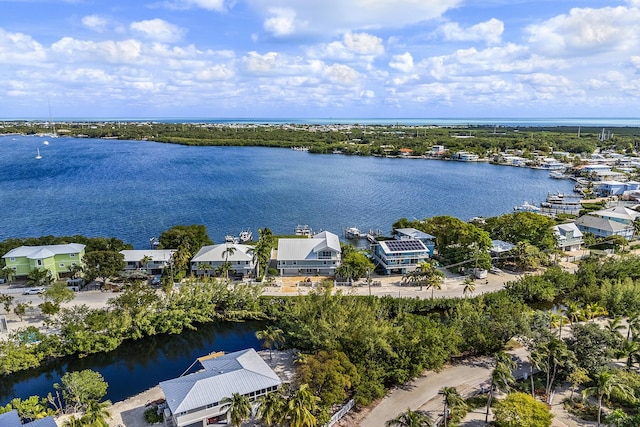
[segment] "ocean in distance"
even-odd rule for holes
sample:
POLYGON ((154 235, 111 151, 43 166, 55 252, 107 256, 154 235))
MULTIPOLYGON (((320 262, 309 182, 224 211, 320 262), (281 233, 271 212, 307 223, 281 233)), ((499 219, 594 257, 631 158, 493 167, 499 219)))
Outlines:
POLYGON ((466 220, 476 216, 495 216, 514 211, 513 207, 524 202, 536 203, 544 200, 548 192, 572 192, 572 181, 550 179, 547 171, 493 165, 485 163, 464 163, 449 161, 311 154, 283 148, 244 147, 194 147, 152 142, 22 136, 2 136, 0 140, 0 198, 3 202, 0 239, 49 235, 74 235, 117 237, 139 249, 149 248, 149 240, 174 225, 204 224, 215 243, 221 242, 227 234, 237 235, 242 229, 251 229, 256 237, 258 228, 269 227, 276 234, 292 234, 296 224, 308 224, 314 231, 327 230, 340 235, 345 228, 376 229, 389 233, 393 222, 402 217, 421 219, 437 215, 451 215, 466 220), (35 159, 38 149, 43 158, 35 159))
MULTIPOLYGON (((538 127, 640 127, 640 117, 602 117, 532 118, 506 118, 502 117, 486 118, 350 118, 329 117, 325 118, 210 118, 204 117, 199 118, 163 117, 138 117, 134 118, 120 117, 91 118, 73 117, 66 118, 56 117, 54 121, 61 122, 148 122, 171 123, 196 123, 281 125, 285 124, 306 125, 320 125, 343 124, 377 125, 426 126, 496 126, 517 128, 538 127)), ((51 118, 40 117, 25 119, 1 119, 6 121, 16 120, 20 121, 27 120, 49 122, 51 118)))

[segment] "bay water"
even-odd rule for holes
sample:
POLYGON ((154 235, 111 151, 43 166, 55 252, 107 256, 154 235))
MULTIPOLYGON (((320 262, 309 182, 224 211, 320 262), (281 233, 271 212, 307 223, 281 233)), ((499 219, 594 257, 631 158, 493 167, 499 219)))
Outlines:
POLYGON ((349 156, 332 154, 323 155, 281 148, 247 147, 194 147, 152 142, 22 136, 2 136, 0 140, 0 240, 12 237, 36 237, 46 235, 75 235, 117 237, 139 249, 148 248, 150 238, 175 225, 204 224, 213 242, 220 243, 228 233, 236 235, 243 229, 252 230, 256 239, 258 228, 269 227, 276 234, 292 234, 297 224, 307 224, 315 231, 327 230, 340 235, 345 228, 376 229, 389 233, 393 222, 403 217, 422 219, 436 215, 451 215, 467 221, 476 216, 495 216, 510 212, 524 202, 537 203, 545 199, 548 192, 572 192, 572 181, 550 179, 547 171, 494 165, 482 162, 472 163, 432 160, 349 156), (38 149, 42 158, 35 159, 38 149))

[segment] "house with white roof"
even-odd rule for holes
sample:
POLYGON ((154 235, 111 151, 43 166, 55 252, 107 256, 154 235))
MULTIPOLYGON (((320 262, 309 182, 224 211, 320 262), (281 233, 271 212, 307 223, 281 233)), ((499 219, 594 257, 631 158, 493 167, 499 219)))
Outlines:
POLYGON ((640 216, 640 212, 637 211, 624 206, 616 206, 616 207, 595 211, 590 213, 591 215, 596 216, 618 222, 623 224, 632 225, 635 220, 640 216))
POLYGON ((22 424, 19 416, 17 410, 14 409, 8 412, 0 414, 0 426, 5 427, 58 427, 53 417, 50 416, 35 420, 22 424))
POLYGON ((215 270, 221 267, 227 262, 230 264, 230 268, 237 274, 248 275, 255 270, 254 246, 249 245, 239 244, 227 242, 220 244, 203 246, 191 260, 191 269, 194 274, 199 275, 203 275, 211 272, 205 270, 202 266, 209 266, 208 270, 215 270))
POLYGON ((433 254, 435 246, 436 237, 434 236, 414 228, 399 228, 394 230, 395 232, 395 238, 401 240, 416 239, 422 241, 429 250, 429 254, 433 254))
POLYGON ((560 224, 552 227, 553 232, 556 237, 557 247, 564 251, 576 251, 581 249, 581 245, 584 243, 583 238, 583 234, 575 223, 568 223, 564 224, 560 224))
POLYGON ((85 245, 76 243, 67 243, 69 244, 34 246, 21 246, 11 250, 4 255, 6 266, 14 270, 16 277, 26 277, 29 273, 35 269, 45 269, 50 271, 53 278, 56 280, 69 273, 71 267, 76 265, 83 266, 83 258, 85 251, 85 245))
POLYGON ((624 237, 628 240, 632 240, 634 233, 634 227, 630 225, 621 222, 598 216, 594 216, 592 213, 587 215, 584 215, 575 220, 575 224, 582 233, 588 232, 593 234, 598 237, 609 237, 615 235, 620 235, 624 237))
POLYGON ((175 249, 148 249, 146 250, 123 250, 119 252, 123 254, 125 263, 125 271, 132 271, 142 269, 148 274, 163 274, 164 270, 170 263, 175 249))
POLYGON ((253 348, 222 355, 218 353, 203 357, 197 360, 203 370, 159 383, 165 397, 167 406, 165 410, 165 425, 173 425, 177 427, 204 427, 220 423, 226 424, 229 405, 222 402, 226 398, 230 398, 235 393, 246 396, 254 404, 261 397, 270 392, 278 390, 283 383, 277 375, 257 353, 253 348))
POLYGON ((278 270, 280 275, 285 276, 308 275, 315 275, 334 276, 336 269, 341 265, 341 256, 342 252, 338 235, 326 231, 314 235, 310 238, 282 238, 278 240, 276 260, 278 270))

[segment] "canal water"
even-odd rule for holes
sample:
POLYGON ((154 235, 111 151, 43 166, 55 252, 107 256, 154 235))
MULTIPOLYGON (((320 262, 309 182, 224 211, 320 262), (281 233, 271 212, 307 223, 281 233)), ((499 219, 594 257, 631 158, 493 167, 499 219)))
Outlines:
POLYGON ((197 331, 188 330, 179 335, 162 335, 125 343, 112 352, 92 355, 83 358, 69 357, 53 361, 38 368, 0 378, 0 405, 7 404, 13 397, 26 398, 34 394, 45 398, 48 392, 54 392, 53 385, 67 372, 90 369, 101 373, 109 385, 106 398, 114 402, 119 401, 155 386, 161 381, 179 376, 193 363, 196 358, 213 352, 221 351, 230 352, 250 348, 260 349, 260 343, 255 337, 255 331, 265 328, 263 322, 252 321, 248 322, 202 324, 197 331))

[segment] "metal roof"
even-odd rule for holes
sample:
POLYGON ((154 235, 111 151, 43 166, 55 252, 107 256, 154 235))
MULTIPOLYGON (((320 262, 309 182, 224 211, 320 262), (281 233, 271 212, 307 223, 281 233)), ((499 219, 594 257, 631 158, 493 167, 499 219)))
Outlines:
POLYGON ((150 250, 123 250, 119 252, 124 255, 125 262, 139 262, 146 256, 151 258, 152 262, 170 262, 172 254, 177 250, 173 249, 157 249, 153 250, 149 249, 150 250))
POLYGON ((429 234, 414 228, 399 228, 395 230, 398 233, 408 237, 421 240, 425 239, 426 240, 435 240, 435 236, 429 234))
POLYGON ((633 229, 631 226, 619 222, 604 218, 590 215, 583 215, 575 220, 575 225, 611 232, 629 231, 633 229))
POLYGON ((203 246, 191 260, 192 263, 205 262, 221 262, 228 261, 232 262, 241 261, 251 261, 253 258, 253 254, 254 246, 231 243, 224 243, 222 244, 203 246), (225 252, 228 248, 234 248, 235 250, 232 255, 230 252, 227 260, 225 252))
POLYGON ((166 381, 160 382, 160 386, 165 396, 167 404, 173 415, 205 407, 221 401, 226 397, 231 397, 235 392, 244 395, 260 390, 281 385, 282 382, 275 373, 257 353, 254 349, 248 349, 209 359, 199 361, 205 370, 166 381))
POLYGON ((18 257, 26 257, 30 259, 43 259, 51 257, 55 255, 78 253, 82 251, 85 247, 85 245, 76 243, 70 243, 68 244, 37 246, 23 246, 13 249, 3 256, 3 258, 18 257))
POLYGON ((340 254, 341 252, 339 237, 331 232, 323 231, 308 239, 302 238, 282 238, 278 240, 277 260, 294 260, 317 259, 316 253, 327 250, 340 254))
POLYGON ((8 412, 0 414, 0 426, 3 427, 58 427, 53 417, 51 416, 36 420, 23 424, 22 424, 19 416, 17 410, 14 409, 8 412))

